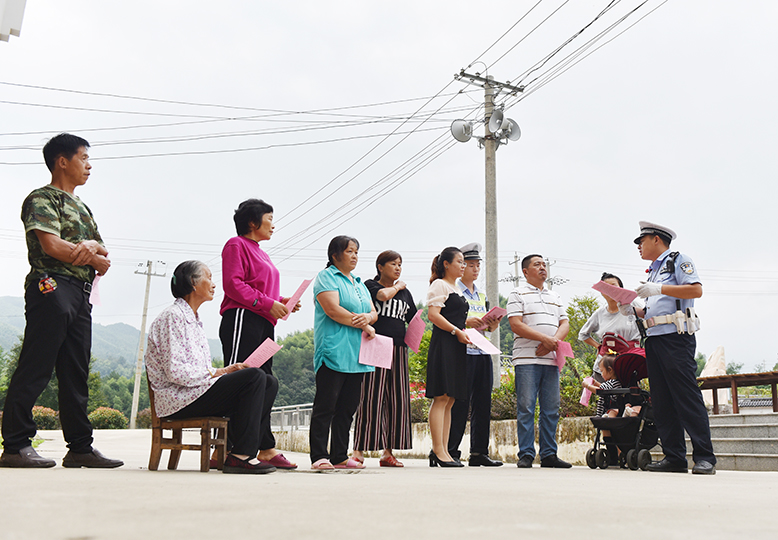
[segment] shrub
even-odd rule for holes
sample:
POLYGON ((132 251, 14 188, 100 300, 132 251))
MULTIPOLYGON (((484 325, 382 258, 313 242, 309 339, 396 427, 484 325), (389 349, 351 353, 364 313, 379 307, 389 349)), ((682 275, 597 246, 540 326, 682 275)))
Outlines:
POLYGON ((125 429, 128 424, 128 420, 124 414, 118 410, 106 407, 101 407, 90 413, 88 417, 94 429, 125 429))
POLYGON ((491 420, 507 420, 516 418, 516 409, 517 401, 515 387, 515 374, 511 370, 501 376, 501 385, 492 391, 491 416, 491 420))
POLYGON ((150 407, 142 410, 137 413, 136 422, 136 428, 141 429, 151 429, 151 420, 152 420, 150 407))
POLYGON ((60 429, 60 424, 57 412, 50 408, 39 406, 34 406, 32 410, 33 419, 36 423, 37 429, 50 430, 60 429))
POLYGON ((410 406, 411 404, 411 422, 413 423, 428 422, 429 416, 429 409, 432 400, 422 397, 411 398, 410 406))

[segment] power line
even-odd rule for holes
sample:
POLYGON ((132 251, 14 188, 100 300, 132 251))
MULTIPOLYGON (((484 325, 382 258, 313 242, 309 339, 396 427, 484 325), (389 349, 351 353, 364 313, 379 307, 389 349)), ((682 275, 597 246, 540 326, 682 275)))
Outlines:
MULTIPOLYGON (((617 38, 627 31, 665 4, 669 0, 663 0, 660 4, 655 7, 617 34, 582 56, 583 51, 591 47, 594 43, 599 40, 643 6, 648 0, 645 1, 628 13, 591 41, 583 46, 579 47, 580 53, 576 51, 567 57, 568 58, 575 54, 575 57, 553 72, 549 71, 550 74, 540 81, 530 92, 531 93, 541 88, 586 58, 590 55, 617 38)), ((540 76, 534 80, 542 79, 540 76)), ((561 62, 556 65, 563 64, 561 62)))
POLYGON ((488 67, 492 67, 498 62, 511 52, 519 45, 537 30, 571 0, 566 0, 563 4, 558 7, 550 14, 539 23, 529 32, 493 62, 488 67))
MULTIPOLYGON (((406 116, 396 115, 355 121, 319 122, 307 125, 280 129, 275 127, 255 130, 233 132, 211 133, 183 136, 176 136, 130 139, 111 141, 93 141, 90 147, 95 148, 109 146, 139 144, 188 142, 204 140, 238 137, 273 135, 304 132, 329 129, 347 128, 368 125, 374 125, 405 120, 422 121, 422 118, 411 118, 406 116)), ((40 151, 43 145, 26 146, 0 146, 0 151, 10 151, 23 150, 40 151)), ((440 111, 442 113, 460 112, 472 108, 469 106, 452 108, 440 111)), ((431 112, 427 117, 429 121, 451 123, 451 118, 434 118, 431 112)))
MULTIPOLYGON (((521 85, 528 76, 541 68, 564 48, 594 24, 606 13, 622 0, 611 0, 609 4, 586 25, 570 37, 540 61, 538 62, 531 68, 521 75, 519 76, 517 85, 521 85)), ((560 8, 567 3, 567 0, 560 8)))
POLYGON ((562 74, 587 57, 624 33, 667 2, 667 0, 663 0, 660 4, 645 14, 633 23, 614 36, 583 55, 588 49, 621 24, 629 17, 646 4, 649 0, 644 1, 617 20, 588 41, 569 54, 545 72, 539 75, 527 84, 527 88, 520 96, 507 98, 504 105, 506 110, 512 107, 562 74))
MULTIPOLYGON (((394 131, 391 133, 343 137, 323 140, 298 142, 292 143, 278 143, 255 147, 234 148, 228 149, 196 150, 188 151, 125 155, 111 156, 99 156, 90 158, 90 161, 110 160, 133 159, 156 157, 203 155, 247 152, 268 150, 277 148, 306 146, 373 138, 381 137, 385 138, 397 135, 409 135, 420 132, 434 131, 445 129, 441 127, 431 127, 429 128, 419 129, 403 132, 394 131)), ((32 162, 0 162, 0 165, 14 166, 27 165, 40 165, 39 161, 32 162)))
POLYGON ((297 111, 232 105, 171 100, 109 93, 105 93, 59 88, 0 81, 0 85, 10 86, 59 92, 104 97, 160 103, 202 107, 209 107, 262 112, 269 112, 281 114, 316 114, 326 112, 374 107, 432 99, 427 97, 406 98, 374 103, 317 109, 305 111, 297 111))

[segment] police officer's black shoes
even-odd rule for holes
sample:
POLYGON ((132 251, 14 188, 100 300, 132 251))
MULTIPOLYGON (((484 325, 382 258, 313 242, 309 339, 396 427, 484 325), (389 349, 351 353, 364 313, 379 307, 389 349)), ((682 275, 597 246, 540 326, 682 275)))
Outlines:
POLYGON ((554 468, 571 468, 573 465, 560 459, 554 454, 541 459, 541 467, 554 468))
POLYGON ((700 460, 699 462, 696 462, 692 469, 692 474, 699 474, 712 475, 716 474, 715 465, 709 462, 704 460, 700 460))
POLYGON ((89 468, 116 468, 124 465, 123 461, 114 459, 107 458, 94 448, 90 453, 75 453, 69 450, 62 462, 63 467, 70 468, 78 468, 82 467, 89 468))
POLYGON ((469 466, 476 466, 497 467, 502 466, 503 462, 491 459, 488 455, 482 454, 471 454, 469 458, 469 466))
POLYGON ((688 473, 688 464, 685 462, 676 462, 670 461, 667 457, 658 462, 652 462, 647 465, 646 470, 653 472, 669 472, 688 473))
POLYGON ((12 453, 5 451, 0 458, 0 467, 15 468, 50 468, 56 465, 55 461, 41 456, 34 450, 32 446, 23 447, 18 453, 12 453))
POLYGON ((526 456, 521 457, 517 463, 517 467, 520 468, 532 468, 534 459, 534 457, 532 456, 524 455, 526 456))

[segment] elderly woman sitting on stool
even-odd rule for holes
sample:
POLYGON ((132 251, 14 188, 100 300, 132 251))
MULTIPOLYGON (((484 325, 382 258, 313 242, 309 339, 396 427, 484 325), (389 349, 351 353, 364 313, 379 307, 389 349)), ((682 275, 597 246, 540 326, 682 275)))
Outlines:
POLYGON ((260 443, 261 421, 264 408, 272 406, 278 387, 262 370, 239 363, 223 368, 213 369, 208 341, 197 312, 202 304, 213 299, 215 287, 211 272, 205 264, 199 261, 185 261, 176 268, 170 283, 175 302, 158 316, 151 325, 145 358, 148 379, 155 396, 155 411, 160 418, 173 419, 207 416, 229 416, 228 434, 233 448, 226 458, 223 473, 263 474, 276 471, 275 467, 256 459, 260 443))

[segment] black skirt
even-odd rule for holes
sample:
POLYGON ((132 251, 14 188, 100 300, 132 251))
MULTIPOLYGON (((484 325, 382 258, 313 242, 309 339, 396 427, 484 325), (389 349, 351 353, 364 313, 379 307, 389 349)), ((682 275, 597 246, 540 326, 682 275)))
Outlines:
MULTIPOLYGON (((456 337, 450 333, 442 330, 435 326, 433 330, 428 351, 426 386, 426 397, 431 398, 444 395, 457 399, 467 399, 468 395, 467 386, 467 353, 466 344, 460 343, 456 337)), ((458 328, 464 329, 469 309, 468 301, 459 294, 451 293, 446 300, 444 307, 440 311, 441 315, 458 328)))

